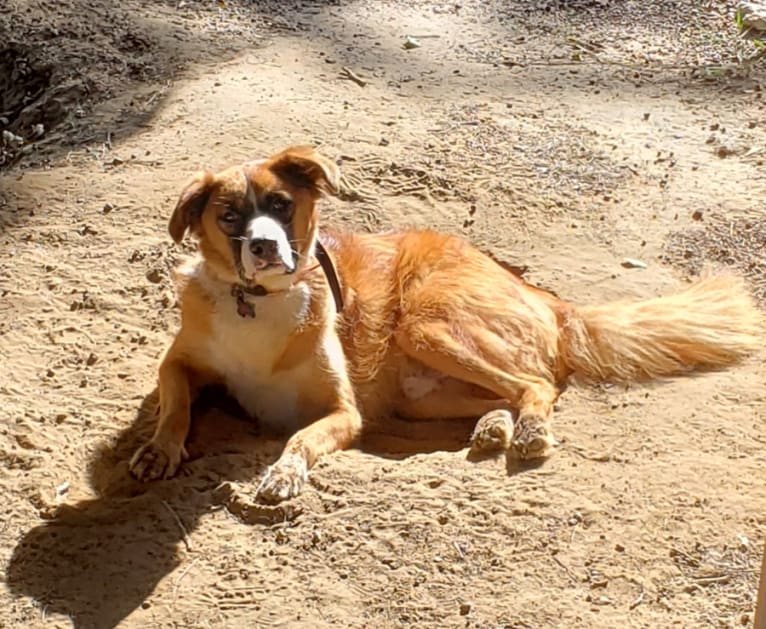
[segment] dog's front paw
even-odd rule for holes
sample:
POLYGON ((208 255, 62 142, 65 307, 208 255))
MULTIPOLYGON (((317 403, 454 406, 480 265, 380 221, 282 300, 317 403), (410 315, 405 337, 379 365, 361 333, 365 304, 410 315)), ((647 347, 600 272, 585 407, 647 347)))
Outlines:
POLYGON ((137 449, 129 464, 129 469, 132 475, 137 479, 144 482, 160 479, 167 479, 175 475, 182 461, 189 457, 182 443, 162 442, 153 439, 137 449))
POLYGON ((305 459, 297 454, 289 453, 283 455, 271 466, 267 470, 256 492, 256 499, 261 502, 275 504, 296 496, 300 493, 308 477, 308 471, 305 459))

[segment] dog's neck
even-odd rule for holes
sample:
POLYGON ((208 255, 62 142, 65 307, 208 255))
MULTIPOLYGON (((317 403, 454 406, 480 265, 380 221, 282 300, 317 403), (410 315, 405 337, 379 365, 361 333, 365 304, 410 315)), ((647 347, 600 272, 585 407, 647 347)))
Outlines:
POLYGON ((295 279, 287 289, 269 290, 262 285, 247 285, 239 283, 232 284, 231 295, 235 298, 237 313, 244 318, 254 318, 256 313, 254 304, 248 301, 245 297, 263 297, 288 290, 309 273, 321 267, 327 280, 334 299, 337 312, 342 312, 344 305, 341 285, 333 262, 329 254, 321 242, 317 239, 314 255, 318 263, 307 268, 297 274, 295 279))

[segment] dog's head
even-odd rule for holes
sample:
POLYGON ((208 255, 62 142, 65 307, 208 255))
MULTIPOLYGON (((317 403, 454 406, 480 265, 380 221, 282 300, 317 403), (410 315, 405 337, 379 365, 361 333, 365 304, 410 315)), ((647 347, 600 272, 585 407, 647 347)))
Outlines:
POLYGON ((263 286, 268 289, 281 289, 291 282, 291 276, 308 262, 313 252, 318 226, 316 203, 322 193, 337 194, 339 182, 339 169, 332 161, 315 152, 312 147, 297 146, 288 148, 266 159, 230 168, 218 173, 200 172, 185 186, 170 220, 169 231, 175 241, 180 242, 189 230, 198 240, 201 253, 220 278, 226 281, 263 286))

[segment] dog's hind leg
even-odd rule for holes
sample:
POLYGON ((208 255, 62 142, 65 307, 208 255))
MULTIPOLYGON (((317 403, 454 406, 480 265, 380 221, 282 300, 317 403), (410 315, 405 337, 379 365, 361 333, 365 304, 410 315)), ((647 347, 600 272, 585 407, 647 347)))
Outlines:
MULTIPOLYGON (((479 451, 492 451, 508 449, 511 445, 514 430, 513 405, 503 399, 491 399, 475 396, 466 391, 457 393, 454 386, 445 386, 416 399, 404 398, 397 403, 395 409, 400 417, 412 420, 421 420, 479 418, 470 440, 472 449, 479 451)), ((456 383, 467 389, 471 386, 461 381, 451 380, 450 384, 456 383)))
MULTIPOLYGON (((504 445, 509 441, 511 449, 521 458, 529 459, 547 456, 555 442, 550 427, 552 407, 560 392, 550 379, 543 376, 526 373, 513 363, 519 349, 505 341, 496 333, 479 324, 466 323, 465 319, 459 324, 445 320, 426 320, 413 318, 411 324, 405 319, 400 324, 395 336, 397 344, 406 355, 443 375, 490 391, 502 402, 519 410, 518 418, 515 423, 511 421, 506 407, 502 404, 492 405, 490 400, 483 400, 473 406, 482 416, 474 434, 475 442, 485 440, 491 444, 504 445), (505 434, 512 428, 512 436, 505 434)), ((463 397, 464 411, 470 406, 463 397)), ((460 402, 461 400, 449 399, 445 402, 460 402)))
POLYGON ((433 389, 423 394, 413 395, 411 388, 405 390, 395 404, 395 411, 399 417, 410 420, 431 420, 480 418, 471 437, 471 448, 476 451, 492 451, 508 449, 510 447, 514 429, 514 421, 512 411, 515 407, 508 400, 482 394, 491 393, 485 390, 477 391, 479 387, 454 378, 441 378, 435 385, 433 389))
POLYGON ((407 359, 409 363, 400 379, 401 392, 394 405, 394 410, 400 418, 412 420, 447 419, 464 419, 477 417, 497 408, 514 408, 509 403, 492 392, 464 381, 437 373, 431 369, 425 371, 423 364, 407 359))
POLYGON ((509 410, 514 407, 507 400, 476 397, 469 394, 462 395, 439 389, 416 399, 403 399, 395 405, 396 414, 404 419, 417 420, 440 419, 460 419, 477 417, 499 408, 505 408, 509 410))

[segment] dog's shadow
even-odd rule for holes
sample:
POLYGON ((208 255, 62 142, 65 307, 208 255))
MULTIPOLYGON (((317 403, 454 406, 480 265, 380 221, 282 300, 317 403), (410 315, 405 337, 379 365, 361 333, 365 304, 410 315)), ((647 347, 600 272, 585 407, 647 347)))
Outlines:
MULTIPOLYGON (((157 390, 143 400, 134 420, 114 441, 98 448, 89 467, 89 481, 98 498, 58 506, 41 514, 47 521, 27 532, 17 544, 7 569, 7 583, 14 594, 32 597, 46 613, 59 613, 71 617, 76 628, 112 628, 143 603, 161 580, 179 564, 182 557, 180 549, 203 515, 227 499, 220 491, 222 481, 253 482, 279 453, 282 445, 280 439, 264 439, 258 435, 256 423, 247 421, 214 390, 203 396, 194 404, 192 432, 188 444, 190 460, 183 465, 178 477, 167 481, 145 484, 134 481, 128 471, 128 462, 134 450, 151 435, 156 421, 157 390)), ((273 507, 260 513, 265 518, 285 519, 284 507, 273 507)))
MULTIPOLYGON (((245 522, 271 524, 292 519, 300 512, 291 502, 275 507, 260 506, 247 500, 244 507, 231 496, 230 485, 241 483, 253 494, 257 480, 267 465, 277 458, 285 440, 259 434, 256 423, 245 419, 243 411, 219 390, 206 391, 194 404, 191 436, 186 444, 191 459, 184 463, 177 478, 146 485, 133 480, 128 471, 128 462, 134 450, 150 436, 156 422, 157 390, 143 399, 133 422, 113 441, 97 449, 89 468, 89 481, 98 498, 62 505, 41 513, 47 521, 27 532, 16 546, 7 570, 7 582, 13 594, 31 597, 47 612, 68 615, 76 628, 112 628, 146 601, 160 581, 177 567, 183 559, 183 547, 205 513, 215 508, 226 507, 245 522)), ((413 454, 440 450, 455 451, 466 447, 474 422, 418 423, 391 420, 380 426, 370 425, 359 445, 363 451, 390 458, 404 458, 413 454)))

